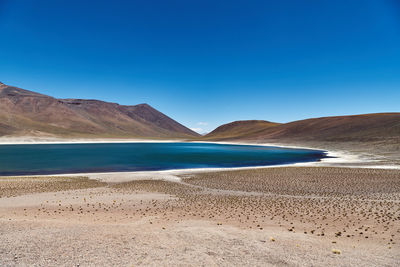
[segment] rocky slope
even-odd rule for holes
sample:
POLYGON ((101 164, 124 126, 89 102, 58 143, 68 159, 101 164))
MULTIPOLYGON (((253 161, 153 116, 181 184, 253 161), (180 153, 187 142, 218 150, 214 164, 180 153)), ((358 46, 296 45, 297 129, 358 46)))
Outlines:
POLYGON ((188 138, 200 136, 198 134, 146 104, 128 106, 96 100, 70 99, 59 99, 0 83, 0 136, 42 136, 65 137, 87 137, 93 138, 97 137, 142 138, 188 138))

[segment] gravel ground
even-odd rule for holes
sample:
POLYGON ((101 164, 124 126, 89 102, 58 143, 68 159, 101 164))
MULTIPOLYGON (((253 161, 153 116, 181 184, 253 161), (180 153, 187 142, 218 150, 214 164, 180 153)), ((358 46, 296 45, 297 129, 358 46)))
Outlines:
POLYGON ((134 265, 221 266, 243 265, 262 266, 400 266, 400 170, 386 170, 323 167, 289 167, 204 173, 184 174, 180 182, 153 180, 142 180, 109 184, 82 178, 59 177, 54 178, 0 178, 0 266, 74 266, 115 265, 130 266, 134 265))

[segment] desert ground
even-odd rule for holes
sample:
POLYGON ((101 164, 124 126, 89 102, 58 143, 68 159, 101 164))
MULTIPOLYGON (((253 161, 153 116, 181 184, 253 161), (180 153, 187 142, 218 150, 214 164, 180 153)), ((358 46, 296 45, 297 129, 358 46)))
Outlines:
POLYGON ((0 177, 0 266, 79 266, 110 265, 132 266, 140 265, 161 266, 166 265, 189 266, 230 266, 234 265, 263 266, 400 266, 400 170, 328 167, 276 167, 254 169, 180 174, 176 179, 152 180, 145 176, 140 180, 129 181, 108 179, 91 179, 84 177, 0 177))

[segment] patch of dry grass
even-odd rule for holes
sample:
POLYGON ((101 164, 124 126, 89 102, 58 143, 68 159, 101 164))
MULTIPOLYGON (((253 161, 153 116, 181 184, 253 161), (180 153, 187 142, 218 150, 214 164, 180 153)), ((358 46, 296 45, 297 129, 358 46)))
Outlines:
POLYGON ((205 173, 197 174, 191 178, 185 179, 185 181, 191 184, 209 188, 253 192, 257 192, 281 194, 287 194, 299 196, 309 195, 328 196, 378 196, 382 195, 386 198, 388 194, 395 194, 400 192, 400 172, 397 170, 388 170, 353 168, 343 168, 317 167, 305 168, 291 167, 289 168, 271 168, 205 173))
POLYGON ((99 187, 107 185, 107 184, 96 180, 92 180, 85 177, 61 177, 57 176, 55 177, 0 177, 0 197, 10 197, 27 194, 46 192, 53 192, 80 189, 99 187))
POLYGON ((280 227, 292 233, 302 233, 332 240, 377 241, 390 245, 395 243, 400 233, 400 172, 395 170, 352 169, 347 168, 270 168, 264 169, 202 173, 184 177, 183 183, 176 183, 155 180, 137 181, 115 185, 114 188, 128 192, 140 191, 166 193, 177 197, 154 207, 148 206, 144 214, 150 214, 173 220, 194 219, 202 219, 214 221, 219 225, 222 223, 235 225, 240 227, 261 230, 272 225, 280 227))

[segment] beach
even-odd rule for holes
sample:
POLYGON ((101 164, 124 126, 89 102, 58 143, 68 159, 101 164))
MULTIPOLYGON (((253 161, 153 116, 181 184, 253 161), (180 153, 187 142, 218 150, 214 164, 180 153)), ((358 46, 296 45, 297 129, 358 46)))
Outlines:
POLYGON ((0 245, 0 265, 44 265, 48 266, 65 265, 120 265, 124 266, 141 265, 159 266, 163 265, 194 266, 202 265, 221 266, 243 265, 264 266, 302 266, 306 265, 365 266, 395 266, 400 264, 400 171, 389 169, 293 166, 222 171, 210 171, 171 173, 160 172, 158 176, 136 174, 132 179, 123 179, 124 174, 118 174, 120 179, 107 179, 107 174, 95 175, 90 179, 82 176, 28 177, 0 178, 0 229, 2 241, 0 245))

